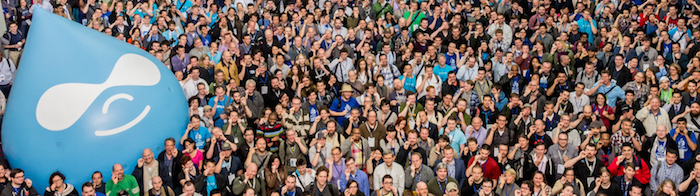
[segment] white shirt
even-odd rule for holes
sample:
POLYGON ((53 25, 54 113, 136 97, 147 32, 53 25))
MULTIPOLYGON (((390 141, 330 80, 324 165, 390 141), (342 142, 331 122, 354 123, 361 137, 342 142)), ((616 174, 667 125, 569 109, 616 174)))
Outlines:
POLYGON ((34 13, 33 12, 36 6, 43 9, 49 12, 53 12, 53 7, 50 2, 51 1, 45 0, 43 0, 41 4, 37 3, 33 4, 30 9, 30 13, 34 13))
POLYGON ((589 98, 586 94, 582 93, 580 97, 577 97, 575 92, 571 92, 569 97, 569 101, 573 106, 573 114, 577 115, 578 113, 582 112, 583 108, 585 105, 589 105, 589 98))
POLYGON ((198 94, 198 92, 197 85, 200 83, 204 83, 206 89, 209 89, 208 85, 204 79, 198 78, 198 80, 186 79, 186 81, 183 86, 183 90, 186 98, 187 99, 198 94))
POLYGON ((392 176, 393 180, 393 185, 397 190, 399 195, 403 194, 405 187, 405 173, 402 166, 394 161, 390 170, 387 166, 385 162, 377 166, 374 170, 373 179, 374 187, 381 187, 382 177, 386 175, 392 176))
POLYGON ((336 59, 331 62, 328 66, 330 70, 329 71, 333 72, 337 78, 338 82, 347 82, 349 77, 348 78, 348 74, 350 70, 354 70, 354 66, 353 61, 352 59, 348 57, 343 62, 339 62, 339 59, 336 59))
MULTIPOLYGON (((428 86, 433 86, 435 89, 436 96, 438 96, 441 91, 442 84, 442 80, 437 75, 430 73, 432 76, 426 83, 423 87, 422 91, 419 93, 417 97, 418 99, 424 96, 426 96, 427 92, 426 90, 428 86)), ((416 84, 416 88, 421 84, 425 75, 426 74, 422 74, 424 75, 418 76, 416 84)))
POLYGON ((465 66, 460 67, 457 72, 457 80, 462 81, 470 80, 474 81, 478 74, 478 69, 479 67, 475 65, 471 68, 467 67, 469 66, 463 65, 465 66))

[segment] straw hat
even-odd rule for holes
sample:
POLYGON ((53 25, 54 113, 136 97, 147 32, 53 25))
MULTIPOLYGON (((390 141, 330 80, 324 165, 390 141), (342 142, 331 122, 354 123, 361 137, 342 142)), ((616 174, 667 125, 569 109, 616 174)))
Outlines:
POLYGON ((343 85, 340 91, 341 93, 344 92, 352 92, 354 91, 350 85, 348 84, 343 84, 343 85))

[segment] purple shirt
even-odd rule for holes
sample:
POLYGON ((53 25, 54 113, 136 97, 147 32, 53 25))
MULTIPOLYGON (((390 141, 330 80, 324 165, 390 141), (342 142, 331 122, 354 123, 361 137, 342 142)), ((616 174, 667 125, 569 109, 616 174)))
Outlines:
POLYGON ((173 71, 181 71, 184 73, 186 73, 186 69, 188 64, 190 64, 190 58, 189 54, 185 54, 185 57, 181 60, 179 57, 179 55, 176 55, 171 58, 171 63, 173 71))
MULTIPOLYGON (((331 170, 332 174, 332 178, 331 178, 329 183, 333 184, 339 187, 340 187, 338 183, 340 178, 342 177, 346 169, 345 162, 345 158, 341 158, 341 160, 337 163, 339 164, 333 163, 332 162, 333 166, 331 170)), ((330 163, 326 163, 326 167, 328 167, 330 163)))

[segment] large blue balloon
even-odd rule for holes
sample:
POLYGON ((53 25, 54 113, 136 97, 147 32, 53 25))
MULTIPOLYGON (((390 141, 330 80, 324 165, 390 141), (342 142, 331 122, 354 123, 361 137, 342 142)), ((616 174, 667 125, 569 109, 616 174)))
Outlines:
POLYGON ((127 173, 131 172, 144 148, 151 148, 156 154, 163 150, 163 140, 169 137, 178 137, 183 134, 187 121, 188 110, 182 89, 170 70, 145 51, 69 20, 36 8, 33 21, 8 104, 2 128, 2 141, 5 154, 13 167, 24 169, 27 177, 33 180, 36 189, 42 192, 48 185, 49 175, 56 171, 64 172, 67 181, 80 189, 81 184, 90 180, 91 174, 97 170, 103 172, 105 181, 110 180, 112 164, 122 163, 127 173))

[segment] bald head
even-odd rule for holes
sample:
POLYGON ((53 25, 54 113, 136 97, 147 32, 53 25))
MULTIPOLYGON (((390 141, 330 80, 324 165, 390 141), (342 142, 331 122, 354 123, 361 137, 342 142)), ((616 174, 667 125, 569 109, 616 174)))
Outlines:
POLYGON ((418 183, 417 183, 416 187, 418 188, 416 189, 426 189, 428 188, 426 183, 422 181, 418 183))
POLYGON ((154 155, 151 149, 149 148, 147 148, 143 150, 142 155, 143 160, 145 164, 149 165, 153 162, 154 158, 154 155))
POLYGON ((120 164, 118 163, 114 165, 112 169, 113 172, 120 170, 123 170, 123 166, 120 164))

